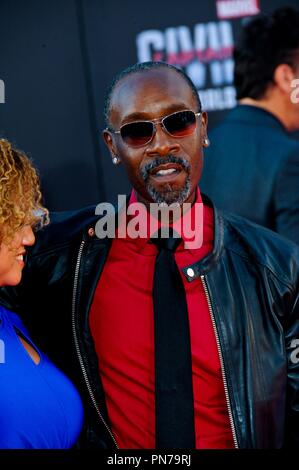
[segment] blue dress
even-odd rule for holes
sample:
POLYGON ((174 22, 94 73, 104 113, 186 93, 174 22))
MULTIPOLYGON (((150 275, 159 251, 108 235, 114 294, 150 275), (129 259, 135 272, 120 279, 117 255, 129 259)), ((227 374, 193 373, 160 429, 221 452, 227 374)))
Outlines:
POLYGON ((18 316, 0 306, 0 449, 65 449, 73 446, 81 431, 83 420, 83 407, 79 394, 70 380, 41 352, 33 345, 23 324, 18 316), (40 363, 36 365, 20 341, 20 334, 37 351, 40 357, 40 363))

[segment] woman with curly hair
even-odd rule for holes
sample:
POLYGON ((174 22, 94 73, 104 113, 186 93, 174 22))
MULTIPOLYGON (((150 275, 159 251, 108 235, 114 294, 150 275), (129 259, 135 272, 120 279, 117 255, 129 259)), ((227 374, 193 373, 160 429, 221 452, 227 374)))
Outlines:
MULTIPOLYGON (((81 400, 77 391, 69 379, 33 344, 25 327, 18 315, 0 306, 0 449, 25 448, 53 449, 68 448, 73 446, 81 430, 83 419, 83 410, 81 400)), ((35 243, 34 231, 49 223, 48 210, 43 207, 38 174, 27 156, 15 148, 6 140, 0 138, 0 286, 16 285, 20 282, 25 260, 26 249, 35 243)))

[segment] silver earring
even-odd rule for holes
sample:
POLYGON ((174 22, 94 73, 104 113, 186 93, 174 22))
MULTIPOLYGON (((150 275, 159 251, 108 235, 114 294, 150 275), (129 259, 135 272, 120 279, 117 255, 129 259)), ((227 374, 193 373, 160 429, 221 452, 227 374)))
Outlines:
POLYGON ((209 141, 208 137, 205 137, 203 140, 203 146, 205 147, 209 147, 210 143, 210 139, 209 141))
POLYGON ((116 156, 114 156, 112 160, 113 164, 116 165, 120 163, 120 161, 118 157, 116 156))

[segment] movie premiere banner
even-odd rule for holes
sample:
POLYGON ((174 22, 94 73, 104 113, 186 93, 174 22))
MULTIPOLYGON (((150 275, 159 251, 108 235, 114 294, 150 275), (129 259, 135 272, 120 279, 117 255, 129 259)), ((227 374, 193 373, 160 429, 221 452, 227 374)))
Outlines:
MULTIPOLYGON (((108 2, 102 1, 86 2, 84 12, 95 102, 100 122, 103 103, 104 89, 101 85, 109 84, 113 76, 122 69, 134 63, 152 60, 164 61, 182 68, 193 81, 200 95, 204 109, 209 112, 209 127, 213 127, 224 118, 225 114, 236 105, 236 95, 233 83, 233 46, 244 22, 261 12, 269 12, 285 3, 281 1, 269 0, 220 0, 196 1, 192 0, 176 1, 170 0, 143 2, 137 0, 108 2)), ((111 181, 108 189, 109 195, 116 194, 120 179, 114 177, 111 181)), ((107 160, 107 171, 111 171, 107 160)), ((105 152, 104 146, 101 151, 105 152)))
POLYGON ((101 107, 103 90, 100 85, 110 81, 113 75, 123 68, 136 62, 152 60, 165 61, 181 68, 189 75, 198 90, 205 110, 210 112, 210 126, 212 127, 224 117, 224 113, 236 105, 236 96, 233 80, 234 63, 233 58, 233 48, 243 23, 260 12, 269 12, 278 7, 287 4, 295 6, 299 4, 299 0, 288 2, 269 0, 220 0, 196 1, 192 0, 178 1, 171 0, 144 2, 133 0, 124 3, 119 0, 107 3, 103 0, 83 3, 88 43, 96 103, 101 107))

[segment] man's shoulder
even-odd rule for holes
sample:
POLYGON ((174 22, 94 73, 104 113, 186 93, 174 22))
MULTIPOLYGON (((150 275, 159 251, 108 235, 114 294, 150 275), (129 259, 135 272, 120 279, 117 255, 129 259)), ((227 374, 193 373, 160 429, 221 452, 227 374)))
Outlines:
POLYGON ((207 157, 206 164, 208 169, 210 164, 213 171, 215 165, 222 169, 232 160, 234 156, 238 158, 241 163, 244 155, 259 166, 267 165, 270 174, 276 174, 284 165, 293 164, 299 164, 299 142, 279 124, 277 120, 272 123, 268 121, 263 124, 261 120, 255 123, 251 120, 246 121, 245 116, 238 116, 238 110, 232 110, 223 121, 210 132, 210 139, 212 144, 205 152, 207 157), (208 161, 211 157, 211 163, 208 161))
POLYGON ((219 211, 224 222, 226 234, 227 235, 224 241, 226 249, 233 251, 253 265, 257 263, 269 270, 288 284, 299 277, 299 246, 286 238, 264 227, 254 223, 243 217, 223 211, 219 211))
POLYGON ((64 226, 68 226, 70 230, 80 230, 90 223, 93 223, 96 218, 95 212, 96 208, 96 205, 91 205, 81 209, 69 211, 50 212, 50 219, 49 230, 55 230, 59 229, 64 226))
MULTIPOLYGON (((231 129, 237 129, 242 135, 242 142, 244 145, 244 139, 243 132, 247 139, 253 135, 259 136, 263 136, 263 140, 259 142, 260 145, 269 146, 280 144, 282 148, 285 147, 286 152, 290 149, 295 151, 299 149, 299 142, 284 127, 282 123, 278 118, 268 111, 262 108, 254 106, 238 105, 230 111, 225 117, 211 132, 211 137, 219 137, 219 135, 225 136, 228 128, 231 129), (267 136, 271 136, 271 142, 267 141, 267 136)), ((230 139, 233 137, 229 134, 226 138, 230 139)), ((236 134, 233 139, 237 139, 236 134)))

